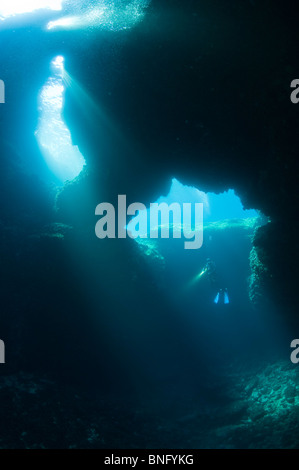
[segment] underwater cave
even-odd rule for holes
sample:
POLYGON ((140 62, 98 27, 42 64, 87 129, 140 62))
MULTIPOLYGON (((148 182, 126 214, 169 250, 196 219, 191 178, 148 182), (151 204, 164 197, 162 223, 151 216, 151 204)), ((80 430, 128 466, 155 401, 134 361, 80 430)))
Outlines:
POLYGON ((268 2, 233 2, 133 0, 13 2, 0 6, 0 20, 2 40, 0 82, 5 84, 5 100, 0 101, 0 215, 1 237, 0 392, 1 448, 194 449, 298 448, 299 385, 297 365, 291 361, 291 341, 298 337, 297 254, 297 107, 291 102, 289 85, 296 75, 296 46, 298 30, 285 6, 274 6, 268 2), (139 210, 117 218, 119 195, 125 195, 127 207, 139 203, 139 210), (151 224, 150 208, 155 204, 174 208, 151 224), (109 217, 95 209, 103 202, 113 209, 112 232, 108 232, 109 217), (197 224, 192 208, 202 206, 203 222, 197 224), (195 241, 199 229, 203 242, 186 250, 185 242, 195 241), (101 227, 103 236, 95 236, 98 217, 107 216, 101 227))

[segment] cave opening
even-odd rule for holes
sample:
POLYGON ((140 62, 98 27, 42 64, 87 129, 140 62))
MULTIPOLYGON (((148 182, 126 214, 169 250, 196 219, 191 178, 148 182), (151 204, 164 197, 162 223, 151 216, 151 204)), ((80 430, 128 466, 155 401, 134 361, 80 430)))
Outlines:
POLYGON ((8 18, 23 14, 34 13, 39 10, 47 10, 58 11, 62 10, 63 0, 31 0, 27 1, 19 0, 12 0, 8 2, 1 2, 0 11, 0 18, 2 21, 8 18))
MULTIPOLYGON (((198 342, 204 343, 211 359, 216 360, 220 350, 223 357, 227 356, 231 358, 235 351, 243 351, 253 341, 260 342, 262 350, 266 351, 268 342, 270 349, 276 347, 283 328, 278 320, 277 324, 266 310, 274 308, 271 304, 261 306, 258 301, 267 297, 267 292, 262 291, 262 280, 257 273, 257 268, 265 269, 257 258, 254 239, 256 233, 259 228, 269 223, 269 219, 258 210, 244 208, 240 199, 232 188, 222 193, 205 192, 193 187, 184 185, 174 178, 169 193, 159 198, 157 202, 171 204, 176 202, 182 205, 187 202, 201 202, 204 208, 203 231, 203 246, 197 250, 185 250, 183 241, 177 237, 170 235, 169 239, 153 239, 141 237, 135 239, 141 254, 147 261, 157 288, 162 290, 167 298, 171 309, 182 322, 183 328, 187 328, 189 341, 194 342, 194 351, 198 342), (213 347, 217 341, 217 352, 213 347), (195 335, 190 339, 191 331, 195 335)), ((178 230, 169 218, 170 233, 178 230)))
POLYGON ((63 119, 64 97, 66 85, 65 84, 65 71, 64 64, 65 60, 63 56, 57 56, 52 61, 50 65, 51 71, 51 75, 42 88, 39 95, 39 120, 38 127, 35 134, 43 157, 52 172, 60 183, 72 180, 80 174, 85 164, 85 160, 78 147, 72 144, 71 133, 63 119))

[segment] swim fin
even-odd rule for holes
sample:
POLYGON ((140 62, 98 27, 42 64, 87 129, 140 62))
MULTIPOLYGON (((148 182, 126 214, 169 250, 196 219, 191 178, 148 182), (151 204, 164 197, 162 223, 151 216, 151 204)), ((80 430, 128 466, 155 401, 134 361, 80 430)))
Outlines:
POLYGON ((224 304, 229 304, 229 297, 227 292, 224 292, 224 304))
POLYGON ((214 300, 214 303, 217 304, 218 304, 219 300, 219 292, 218 292, 214 300))

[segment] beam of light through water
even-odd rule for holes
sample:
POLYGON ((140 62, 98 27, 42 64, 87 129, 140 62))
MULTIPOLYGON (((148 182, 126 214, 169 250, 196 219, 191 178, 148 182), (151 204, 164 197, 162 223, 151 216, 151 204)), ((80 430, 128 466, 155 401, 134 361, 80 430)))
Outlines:
POLYGON ((180 294, 188 294, 190 290, 194 288, 196 284, 198 284, 199 281, 206 277, 207 270, 208 269, 204 267, 201 271, 192 278, 191 279, 191 280, 184 285, 182 287, 180 294))
POLYGON ((96 115, 98 119, 107 124, 107 126, 112 126, 112 122, 108 122, 108 119, 103 112, 100 106, 97 102, 95 98, 91 96, 81 84, 75 79, 64 69, 63 79, 63 83, 68 87, 69 91, 79 108, 81 113, 88 119, 93 119, 93 115, 96 115))
POLYGON ((194 277, 190 283, 190 287, 191 287, 195 284, 207 273, 207 269, 205 267, 201 272, 194 277))
POLYGON ((0 19, 4 20, 4 19, 25 13, 29 13, 45 9, 49 10, 58 11, 62 10, 63 0, 13 0, 5 1, 5 0, 0 3, 0 19))
POLYGON ((105 8, 97 8, 90 10, 85 13, 81 15, 74 15, 66 16, 54 21, 49 22, 47 26, 47 30, 58 29, 83 29, 92 26, 100 25, 104 23, 105 13, 105 8))
POLYGON ((92 128, 95 124, 102 134, 104 136, 107 132, 115 136, 115 139, 127 145, 127 141, 125 136, 115 120, 110 117, 107 111, 97 100, 81 83, 68 73, 68 71, 64 70, 63 78, 63 82, 68 89, 68 93, 71 98, 76 104, 80 113, 80 116, 90 123, 92 128))
POLYGON ((47 81, 41 90, 39 97, 39 111, 40 115, 36 137, 43 156, 48 166, 58 179, 62 182, 73 179, 79 175, 85 164, 85 160, 77 146, 72 145, 71 134, 62 118, 62 114, 64 103, 64 99, 65 87, 63 79, 64 75, 64 58, 58 55, 51 63, 52 76, 47 81))

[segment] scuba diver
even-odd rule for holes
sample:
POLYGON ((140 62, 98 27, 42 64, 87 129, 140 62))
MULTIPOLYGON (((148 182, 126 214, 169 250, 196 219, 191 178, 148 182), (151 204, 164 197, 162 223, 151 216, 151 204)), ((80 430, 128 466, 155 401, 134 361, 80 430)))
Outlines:
POLYGON ((207 261, 204 269, 207 274, 207 276, 211 285, 214 285, 216 282, 216 265, 214 261, 213 261, 209 258, 207 258, 207 261))
POLYGON ((225 305, 229 304, 229 299, 228 292, 227 288, 220 288, 219 285, 221 285, 218 280, 218 277, 216 271, 216 265, 214 261, 213 261, 209 258, 207 258, 206 264, 202 272, 206 274, 209 281, 210 285, 215 292, 215 289, 217 293, 215 298, 214 299, 214 303, 218 305, 223 304, 221 305, 225 305))

